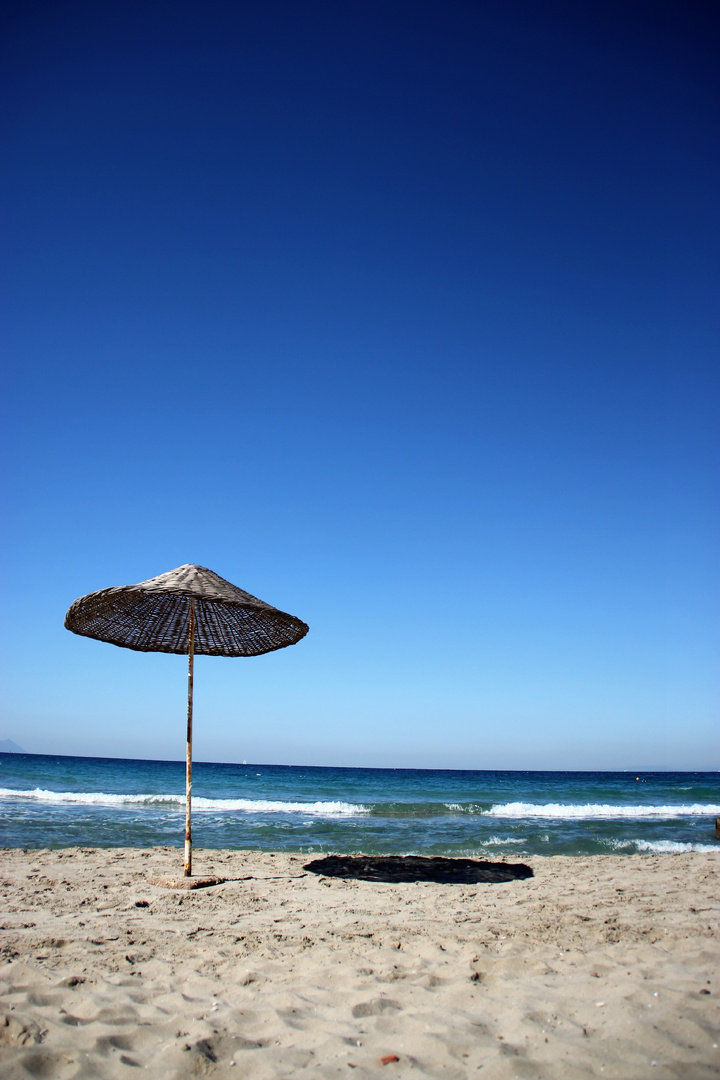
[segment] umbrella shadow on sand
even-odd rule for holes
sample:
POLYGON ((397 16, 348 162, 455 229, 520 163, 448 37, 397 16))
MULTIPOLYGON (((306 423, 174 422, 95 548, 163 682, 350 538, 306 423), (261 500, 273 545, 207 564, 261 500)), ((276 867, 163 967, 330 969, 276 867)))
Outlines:
POLYGON ((314 860, 304 865, 305 870, 324 876, 393 883, 408 882, 426 882, 468 884, 509 882, 533 877, 533 871, 528 865, 457 858, 404 856, 351 856, 332 855, 314 860))

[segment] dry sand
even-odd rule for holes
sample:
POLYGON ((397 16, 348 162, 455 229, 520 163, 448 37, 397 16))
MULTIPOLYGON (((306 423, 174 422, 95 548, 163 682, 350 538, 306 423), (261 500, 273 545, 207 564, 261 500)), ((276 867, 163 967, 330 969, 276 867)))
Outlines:
POLYGON ((508 1078, 623 1078, 700 1080, 720 1076, 718 1024, 718 855, 707 854, 528 859, 535 877, 502 884, 371 883, 318 877, 302 870, 309 857, 236 852, 197 852, 195 871, 234 879, 197 893, 164 890, 147 882, 152 875, 177 873, 178 850, 68 850, 58 851, 3 851, 0 980, 0 1075, 13 1078, 128 1077, 139 1067, 147 1076, 229 1078, 406 1076, 508 1078))

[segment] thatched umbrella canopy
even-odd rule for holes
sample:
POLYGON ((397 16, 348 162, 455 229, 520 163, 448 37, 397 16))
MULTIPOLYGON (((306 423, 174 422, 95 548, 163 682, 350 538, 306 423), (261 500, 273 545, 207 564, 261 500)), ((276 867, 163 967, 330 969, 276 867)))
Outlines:
POLYGON ((188 878, 192 872, 191 810, 192 758, 193 654, 237 657, 259 655, 295 644, 308 633, 308 626, 298 618, 281 611, 235 586, 207 568, 186 564, 173 570, 135 585, 108 588, 82 596, 71 605, 65 619, 65 627, 75 633, 137 651, 188 654, 188 706, 187 729, 185 874, 188 878))

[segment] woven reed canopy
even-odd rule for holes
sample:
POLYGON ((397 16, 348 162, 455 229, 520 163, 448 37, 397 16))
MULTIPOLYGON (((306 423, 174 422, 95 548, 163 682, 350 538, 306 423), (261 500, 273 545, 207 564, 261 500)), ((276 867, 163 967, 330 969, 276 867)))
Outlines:
MULTIPOLYGON (((74 601, 66 614, 65 627, 75 633, 141 652, 188 654, 188 693, 186 759, 185 879, 192 877, 192 834, 191 829, 194 654, 234 657, 259 655, 293 645, 305 636, 309 627, 299 619, 279 610, 237 587, 205 567, 186 564, 175 569, 135 585, 109 588, 88 594, 74 601)), ((205 884, 216 883, 218 879, 205 879, 205 884)))
POLYGON ((138 651, 187 654, 189 649, 190 600, 194 600, 194 653, 199 654, 234 657, 258 655, 287 647, 302 639, 308 631, 308 626, 299 619, 277 609, 237 587, 205 567, 186 564, 173 570, 135 585, 108 588, 88 594, 74 601, 66 615, 65 627, 74 633, 138 651))

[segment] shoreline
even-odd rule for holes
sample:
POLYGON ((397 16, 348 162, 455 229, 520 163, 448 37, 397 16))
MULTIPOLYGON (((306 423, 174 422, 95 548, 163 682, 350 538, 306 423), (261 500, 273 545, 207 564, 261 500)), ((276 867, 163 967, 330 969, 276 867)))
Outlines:
MULTIPOLYGON (((701 1080, 720 1075, 718 936, 720 856, 714 853, 521 857, 535 876, 501 883, 378 882, 320 876, 303 869, 317 855, 195 849, 195 874, 228 878, 222 885, 189 892, 150 885, 149 877, 177 877, 183 864, 179 848, 0 849, 3 902, 0 956, 0 1063, 8 1080, 27 1077, 126 1076, 128 1066, 143 1066, 148 1076, 285 1077, 306 1068, 324 1077, 396 1074, 441 1077, 538 1078, 568 1080, 580 1076, 701 1080)), ((501 866, 520 860, 492 859, 501 866)))

